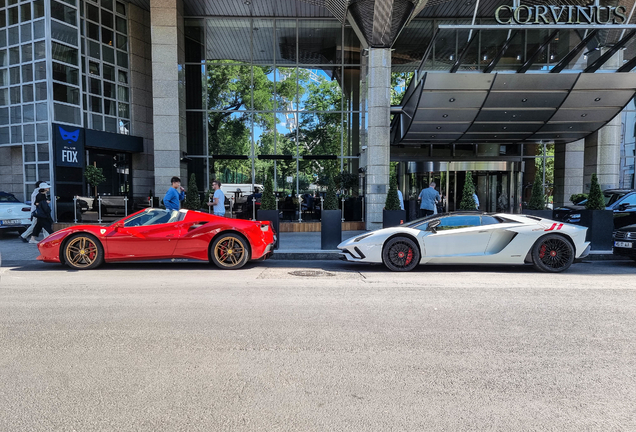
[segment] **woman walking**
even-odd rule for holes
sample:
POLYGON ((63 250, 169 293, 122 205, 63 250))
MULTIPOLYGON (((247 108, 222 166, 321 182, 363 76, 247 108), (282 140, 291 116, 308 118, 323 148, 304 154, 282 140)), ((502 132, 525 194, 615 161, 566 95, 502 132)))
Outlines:
POLYGON ((38 243, 37 238, 43 229, 50 235, 53 231, 52 226, 52 222, 50 202, 47 198, 46 193, 50 188, 46 182, 40 185, 39 192, 35 200, 36 209, 33 214, 37 220, 32 236, 29 243, 38 243))

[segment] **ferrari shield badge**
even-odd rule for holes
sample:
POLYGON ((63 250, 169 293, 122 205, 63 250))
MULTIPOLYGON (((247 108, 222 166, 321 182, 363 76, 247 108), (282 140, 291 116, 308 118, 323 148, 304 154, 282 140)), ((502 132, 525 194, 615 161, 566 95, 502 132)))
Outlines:
POLYGON ((100 229, 100 232, 103 236, 106 232, 106 229, 100 229))

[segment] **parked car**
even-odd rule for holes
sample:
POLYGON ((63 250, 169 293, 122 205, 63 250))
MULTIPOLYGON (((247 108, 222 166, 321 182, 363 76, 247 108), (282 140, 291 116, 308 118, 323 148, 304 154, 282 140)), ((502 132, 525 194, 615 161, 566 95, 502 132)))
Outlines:
POLYGON ((560 272, 568 269, 575 259, 585 257, 589 253, 590 243, 585 241, 587 228, 528 215, 469 212, 454 212, 426 217, 397 227, 381 229, 343 241, 338 247, 342 252, 342 259, 353 262, 382 263, 391 271, 410 271, 420 264, 483 264, 514 265, 533 264, 536 269, 545 272, 560 272))
POLYGON ((21 233, 25 231, 27 227, 31 224, 31 213, 30 204, 23 203, 16 198, 13 194, 5 192, 0 192, 0 232, 17 231, 21 233))
POLYGON ((620 228, 614 232, 613 238, 614 242, 613 247, 613 254, 617 255, 626 256, 636 261, 636 224, 630 225, 620 228))
POLYGON ((37 259, 49 263, 63 263, 74 269, 92 269, 105 262, 186 259, 209 261, 222 269, 239 269, 251 260, 262 260, 271 257, 276 237, 268 221, 262 222, 227 218, 192 210, 174 211, 156 208, 148 208, 139 211, 108 226, 90 225, 77 225, 57 231, 37 244, 41 255, 37 259))
MULTIPOLYGON (((616 229, 636 223, 636 190, 632 189, 611 189, 603 192, 606 206, 606 210, 612 210, 614 213, 614 229, 616 229)), ((581 223, 581 211, 585 209, 586 199, 577 204, 560 207, 553 211, 553 219, 559 221, 575 224, 581 223)))

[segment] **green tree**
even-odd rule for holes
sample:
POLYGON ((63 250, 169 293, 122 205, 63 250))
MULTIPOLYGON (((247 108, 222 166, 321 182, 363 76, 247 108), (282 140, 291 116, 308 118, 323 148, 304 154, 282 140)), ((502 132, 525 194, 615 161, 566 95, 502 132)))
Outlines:
POLYGON ((413 72, 391 72, 391 105, 400 105, 405 94, 409 84, 413 76, 413 72))
POLYGON ((184 204, 184 208, 193 210, 197 210, 201 209, 201 202, 197 185, 195 173, 192 173, 189 180, 188 188, 184 204))
POLYGON ((273 191, 273 186, 271 180, 266 180, 264 184, 264 189, 262 195, 260 209, 263 210, 276 210, 276 198, 273 191))
POLYGON ((336 186, 333 177, 329 177, 328 184, 325 199, 323 205, 325 210, 338 210, 338 203, 336 193, 336 186))
POLYGON ((395 176, 391 176, 390 181, 390 187, 386 198, 385 207, 386 210, 401 210, 399 198, 397 191, 397 180, 395 176))
POLYGON ((97 197, 97 188, 100 184, 105 182, 106 178, 103 173, 103 169, 92 165, 85 166, 84 176, 88 184, 94 187, 94 196, 97 197))
POLYGON ((590 191, 586 205, 586 209, 591 210, 605 210, 606 207, 604 197, 598 181, 597 175, 594 173, 591 178, 591 182, 590 191))
POLYGON ((544 190, 542 182, 542 177, 539 171, 536 171, 531 193, 531 196, 526 209, 535 210, 545 210, 545 199, 544 190))
POLYGON ((469 170, 466 173, 462 196, 459 207, 460 210, 476 210, 476 203, 473 195, 475 192, 474 185, 472 179, 472 174, 469 170))

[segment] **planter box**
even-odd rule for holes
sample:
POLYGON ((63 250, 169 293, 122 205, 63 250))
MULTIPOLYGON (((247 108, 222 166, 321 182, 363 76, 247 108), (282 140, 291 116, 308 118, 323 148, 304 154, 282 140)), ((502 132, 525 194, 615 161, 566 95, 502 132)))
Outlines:
POLYGON ((419 210, 420 206, 417 200, 413 199, 408 199, 410 200, 405 201, 405 209, 408 213, 407 214, 407 220, 410 221, 415 220, 419 218, 419 210))
POLYGON ((588 227, 586 240, 591 242, 591 250, 603 250, 607 251, 612 249, 613 243, 612 235, 614 226, 613 211, 609 210, 581 210, 581 225, 588 227))
POLYGON ((552 219, 553 217, 553 211, 551 210, 539 210, 523 209, 521 214, 536 216, 536 217, 540 217, 546 219, 552 219))
POLYGON ((383 228, 395 227, 402 224, 406 222, 406 210, 383 210, 383 228))
POLYGON ((323 210, 321 214, 321 250, 335 250, 342 240, 341 219, 342 215, 340 210, 323 210))
POLYGON ((260 208, 257 212, 257 220, 262 221, 269 221, 277 237, 274 247, 275 250, 279 248, 280 236, 279 210, 260 210, 260 208))

